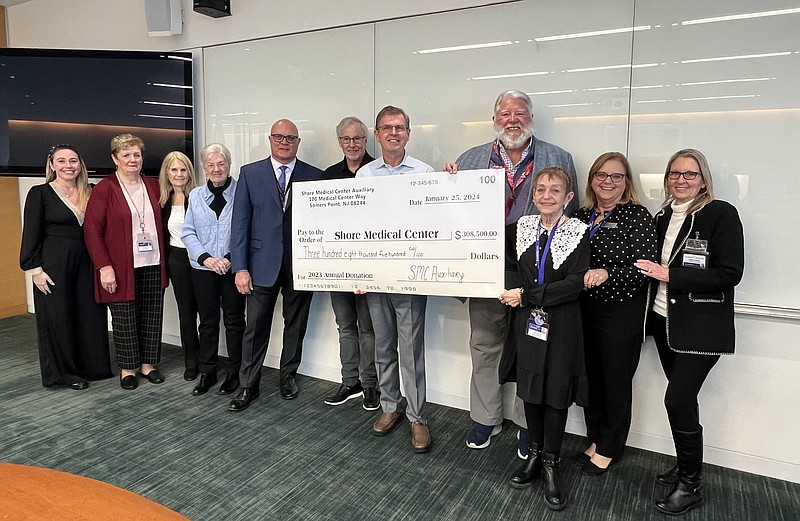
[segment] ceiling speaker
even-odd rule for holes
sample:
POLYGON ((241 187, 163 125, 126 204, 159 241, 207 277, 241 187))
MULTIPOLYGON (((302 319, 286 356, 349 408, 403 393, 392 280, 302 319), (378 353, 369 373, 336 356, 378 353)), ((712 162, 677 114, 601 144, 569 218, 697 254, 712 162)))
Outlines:
POLYGON ((182 30, 182 17, 181 4, 180 0, 145 0, 145 12, 148 31, 149 36, 168 36, 181 34, 182 30))

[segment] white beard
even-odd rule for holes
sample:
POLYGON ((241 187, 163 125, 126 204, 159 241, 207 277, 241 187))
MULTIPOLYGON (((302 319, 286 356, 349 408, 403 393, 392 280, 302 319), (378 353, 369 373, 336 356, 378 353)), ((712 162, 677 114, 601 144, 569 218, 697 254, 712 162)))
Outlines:
POLYGON ((506 135, 504 128, 494 125, 495 138, 498 140, 508 149, 518 149, 523 147, 532 136, 532 129, 529 127, 521 127, 521 133, 519 137, 513 138, 506 135))

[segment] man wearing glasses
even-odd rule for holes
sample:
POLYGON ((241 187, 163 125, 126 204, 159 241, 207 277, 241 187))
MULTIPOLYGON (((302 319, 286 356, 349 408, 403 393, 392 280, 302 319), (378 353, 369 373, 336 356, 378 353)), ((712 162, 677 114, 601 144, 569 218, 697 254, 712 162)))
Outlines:
MULTIPOLYGON (((380 408, 375 361, 375 336, 365 295, 360 295, 349 292, 331 292, 330 296, 339 335, 342 383, 334 393, 324 399, 324 403, 333 406, 338 406, 349 400, 363 396, 363 408, 370 411, 380 408)), ((351 116, 343 118, 336 128, 338 142, 344 154, 344 159, 326 169, 323 176, 324 180, 351 178, 355 176, 357 170, 374 159, 366 152, 367 127, 360 119, 351 116)))
POLYGON ((268 348, 273 314, 278 294, 282 293, 284 322, 283 345, 280 361, 280 392, 283 399, 294 399, 299 392, 294 378, 301 360, 302 348, 313 292, 294 291, 292 282, 291 191, 293 183, 321 179, 322 171, 296 158, 300 139, 297 127, 292 121, 281 119, 272 125, 269 137, 271 156, 267 158, 241 167, 235 196, 231 227, 231 260, 237 289, 247 296, 247 325, 244 333, 240 377, 242 387, 237 397, 231 401, 228 410, 243 411, 260 395, 260 374, 268 348))
MULTIPOLYGON (((495 101, 493 120, 494 140, 472 148, 461 154, 455 163, 446 163, 445 170, 452 173, 461 170, 495 168, 502 171, 505 179, 505 225, 516 223, 521 216, 538 213, 533 203, 531 185, 536 173, 547 167, 560 167, 570 174, 575 195, 564 212, 567 216, 579 207, 577 178, 572 156, 561 148, 533 137, 532 101, 524 92, 511 90, 500 94, 495 101)), ((502 304, 495 298, 469 298, 470 329, 470 351, 472 362, 472 373, 470 389, 470 415, 474 423, 467 435, 466 443, 469 448, 480 449, 488 447, 492 437, 500 432, 503 419, 503 388, 498 382, 498 367, 507 333, 507 325, 511 308, 502 304)), ((515 397, 511 418, 520 428, 518 435, 518 456, 525 460, 529 451, 529 438, 521 401, 515 397)), ((513 255, 506 259, 505 288, 519 287, 520 283, 516 269, 516 259, 513 255)), ((512 247, 506 250, 512 252, 516 249, 512 247)))
MULTIPOLYGON (((424 337, 427 296, 399 294, 367 293, 366 297, 375 333, 375 360, 379 385, 382 413, 373 426, 373 434, 384 437, 397 425, 404 414, 411 423, 411 438, 413 451, 419 453, 430 451, 431 439, 422 411, 426 398, 426 386, 424 337), (400 374, 402 374, 407 406, 403 406, 403 398, 400 391, 400 374)), ((406 154, 405 147, 408 142, 411 130, 409 118, 402 109, 387 105, 377 114, 375 132, 376 140, 381 146, 382 156, 360 168, 355 177, 367 177, 432 172, 430 166, 406 154)))

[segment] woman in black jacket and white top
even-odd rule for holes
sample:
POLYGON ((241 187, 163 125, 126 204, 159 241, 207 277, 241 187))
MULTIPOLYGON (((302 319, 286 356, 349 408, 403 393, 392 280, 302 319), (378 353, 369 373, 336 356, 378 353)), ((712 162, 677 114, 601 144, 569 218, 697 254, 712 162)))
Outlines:
POLYGON ((643 274, 653 279, 652 304, 647 320, 647 333, 654 337, 663 369, 669 381, 664 400, 676 449, 677 465, 657 478, 660 483, 674 487, 665 499, 656 502, 656 509, 667 514, 682 514, 703 504, 702 471, 703 437, 700 423, 697 396, 707 376, 722 354, 733 354, 735 341, 734 318, 734 288, 742 278, 744 266, 744 246, 743 229, 737 210, 729 203, 714 199, 711 173, 704 155, 693 148, 677 151, 669 160, 664 179, 666 198, 663 208, 655 217, 660 264, 641 259, 635 263, 643 274))

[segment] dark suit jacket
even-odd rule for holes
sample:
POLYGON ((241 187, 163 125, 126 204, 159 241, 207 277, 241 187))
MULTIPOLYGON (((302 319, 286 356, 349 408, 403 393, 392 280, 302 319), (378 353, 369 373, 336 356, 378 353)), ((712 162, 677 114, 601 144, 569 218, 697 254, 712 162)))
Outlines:
POLYGON ((270 157, 266 159, 245 165, 241 167, 234 201, 231 235, 231 259, 233 272, 248 270, 254 285, 266 287, 275 285, 282 266, 291 274, 292 244, 291 202, 293 185, 298 182, 320 180, 323 173, 320 169, 298 160, 292 173, 287 189, 287 202, 285 211, 283 209, 274 171, 270 157))
MULTIPOLYGON (((669 347, 675 352, 707 354, 730 354, 734 352, 735 340, 734 317, 734 288, 742 279, 744 268, 744 245, 743 228, 735 206, 720 200, 713 200, 691 215, 686 216, 674 244, 670 257, 667 291, 667 337, 669 347), (683 266, 681 254, 688 238, 698 238, 708 241, 708 256, 706 269, 697 269, 683 266)), ((664 238, 672 215, 672 207, 667 207, 655 216, 658 241, 657 259, 661 259, 664 238)), ((659 281, 653 281, 651 298, 655 297, 659 281)))

